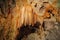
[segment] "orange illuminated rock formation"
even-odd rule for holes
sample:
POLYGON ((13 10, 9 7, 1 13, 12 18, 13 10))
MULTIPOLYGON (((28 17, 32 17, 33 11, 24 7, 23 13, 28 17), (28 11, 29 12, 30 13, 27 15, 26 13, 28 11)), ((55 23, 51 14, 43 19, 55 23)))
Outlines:
MULTIPOLYGON (((15 40, 16 36, 19 34, 19 30, 18 29, 20 29, 22 27, 23 24, 24 26, 29 25, 30 27, 34 27, 34 26, 36 22, 39 22, 41 24, 39 25, 39 33, 42 34, 39 36, 42 38, 41 36, 45 37, 43 35, 44 35, 44 27, 42 26, 45 19, 50 19, 51 18, 51 16, 53 16, 58 18, 57 15, 59 14, 57 13, 58 11, 57 8, 55 6, 56 1, 53 2, 53 4, 48 1, 42 1, 42 0, 39 1, 39 0, 36 1, 36 0, 34 0, 33 1, 31 0, 31 2, 29 3, 28 0, 15 0, 15 7, 13 2, 14 2, 14 0, 13 0, 13 2, 12 2, 12 0, 9 1, 6 1, 7 3, 5 3, 6 5, 4 5, 4 7, 7 6, 7 8, 3 8, 3 11, 0 13, 0 24, 3 24, 4 25, 4 30, 3 33, 5 34, 3 35, 4 37, 3 37, 5 40, 7 40, 5 36, 8 35, 8 32, 11 32, 11 34, 9 33, 10 34, 9 36, 9 38, 8 38, 9 40, 15 40), (5 12, 7 15, 3 15, 3 13, 2 12, 5 12), (4 18, 4 16, 7 16, 4 18), (31 24, 32 26, 30 26, 31 24), (5 9, 7 9, 5 10, 5 9), (8 10, 6 11, 6 10, 8 10), (3 23, 4 23, 4 24, 3 23), (9 31, 8 30, 9 30, 9 31), (12 31, 12 32, 11 31, 12 31), (10 39, 11 38, 11 39, 10 39)), ((2 10, 1 4, 0 6, 1 7, 1 10, 0 11, 2 10)), ((30 1, 30 0, 29 0, 30 1)), ((4 3, 4 2, 3 2, 4 3)), ((3 40, 3 39, 2 39, 3 40)))

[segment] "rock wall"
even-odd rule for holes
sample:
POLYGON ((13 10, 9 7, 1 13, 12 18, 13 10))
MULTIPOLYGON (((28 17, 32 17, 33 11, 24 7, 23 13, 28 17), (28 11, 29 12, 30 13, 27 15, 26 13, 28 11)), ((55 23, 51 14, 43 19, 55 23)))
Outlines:
POLYGON ((60 38, 60 13, 59 0, 0 0, 0 40, 60 40, 59 36, 60 38))

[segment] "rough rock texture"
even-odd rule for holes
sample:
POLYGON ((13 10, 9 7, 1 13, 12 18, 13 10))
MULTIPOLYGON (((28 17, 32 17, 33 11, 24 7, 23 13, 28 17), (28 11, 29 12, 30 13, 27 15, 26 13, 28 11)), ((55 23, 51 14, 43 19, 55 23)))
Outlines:
POLYGON ((60 4, 59 0, 57 4, 56 2, 58 1, 54 0, 0 0, 0 40, 60 40, 60 9, 59 2, 60 4))
POLYGON ((43 22, 45 23, 45 29, 43 33, 41 34, 45 33, 44 34, 43 36, 45 37, 41 38, 42 36, 37 33, 39 32, 32 33, 29 35, 28 35, 27 39, 26 37, 21 40, 60 40, 59 36, 60 38, 60 23, 55 21, 53 21, 49 20, 51 21, 47 21, 43 22), (40 36, 41 36, 41 37, 40 38, 40 36))

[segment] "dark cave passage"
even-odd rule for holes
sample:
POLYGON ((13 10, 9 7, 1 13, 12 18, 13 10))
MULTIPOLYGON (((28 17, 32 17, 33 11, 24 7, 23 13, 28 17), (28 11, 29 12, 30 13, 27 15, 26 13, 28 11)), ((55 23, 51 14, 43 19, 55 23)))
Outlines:
POLYGON ((37 28, 38 30, 39 28, 40 25, 42 25, 38 22, 37 22, 33 25, 35 26, 29 25, 25 25, 27 26, 21 25, 23 26, 19 29, 19 33, 16 37, 16 40, 21 40, 25 35, 27 38, 28 35, 35 32, 37 28))

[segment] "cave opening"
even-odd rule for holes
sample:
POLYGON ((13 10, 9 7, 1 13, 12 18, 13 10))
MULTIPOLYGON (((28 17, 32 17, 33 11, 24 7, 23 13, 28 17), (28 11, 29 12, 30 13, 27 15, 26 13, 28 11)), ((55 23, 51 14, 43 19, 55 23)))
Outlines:
POLYGON ((28 37, 26 36, 30 35, 28 34, 35 33, 36 30, 40 28, 39 27, 41 24, 38 22, 37 22, 33 25, 35 26, 29 25, 24 26, 26 25, 21 25, 23 26, 19 29, 19 33, 16 37, 16 40, 20 40, 25 37, 24 36, 28 37))

